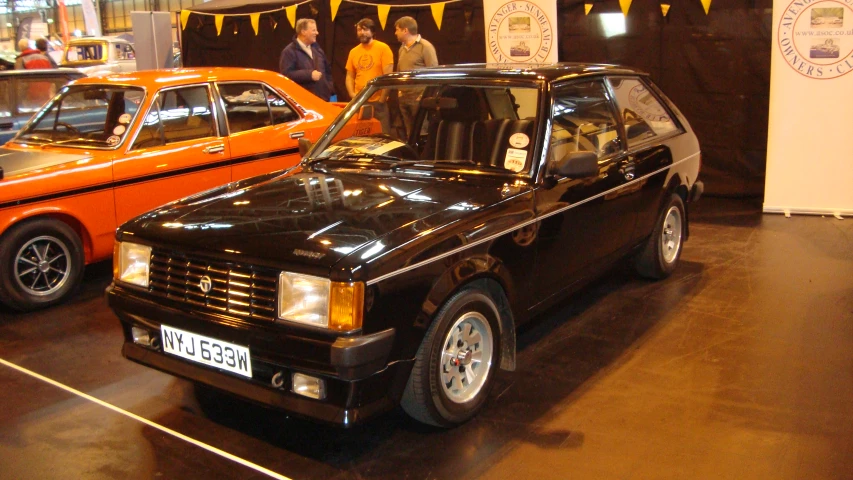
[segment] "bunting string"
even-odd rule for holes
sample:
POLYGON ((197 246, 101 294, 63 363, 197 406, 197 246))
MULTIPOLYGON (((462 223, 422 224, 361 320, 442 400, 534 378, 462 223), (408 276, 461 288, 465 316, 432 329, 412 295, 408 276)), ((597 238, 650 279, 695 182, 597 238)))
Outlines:
POLYGON ((437 2, 418 4, 413 4, 395 5, 391 4, 375 3, 367 2, 359 0, 342 0, 347 2, 352 3, 369 6, 385 6, 399 8, 422 7, 431 7, 435 5, 439 4, 456 3, 464 0, 446 0, 441 2, 437 2))
POLYGON ((246 16, 258 14, 258 15, 278 12, 288 9, 286 8, 296 7, 310 2, 313 0, 305 0, 301 2, 287 7, 282 7, 274 9, 256 12, 248 13, 237 13, 225 14, 205 12, 201 12, 189 9, 182 10, 181 13, 182 17, 185 11, 187 15, 191 14, 196 15, 221 16, 225 17, 238 16, 246 16))
MULTIPOLYGON (((446 4, 460 2, 464 0, 448 0, 427 3, 398 5, 383 3, 378 3, 361 0, 330 0, 331 12, 331 18, 333 22, 343 1, 360 5, 376 7, 382 30, 385 29, 387 21, 391 8, 410 8, 429 7, 437 27, 441 29, 444 11, 446 4)), ((292 28, 295 28, 297 6, 311 2, 313 0, 303 0, 303 1, 284 7, 256 12, 231 14, 221 13, 199 12, 189 9, 180 10, 180 17, 181 29, 185 30, 191 14, 213 16, 218 35, 220 35, 225 17, 242 16, 248 16, 255 35, 259 34, 259 24, 261 15, 284 11, 287 18, 292 28)), ((627 16, 633 0, 618 0, 623 15, 627 16)), ((662 15, 666 17, 670 8, 670 1, 660 1, 662 15)), ((584 4, 584 11, 587 16, 593 8, 594 0, 586 0, 584 4)), ((700 0, 705 13, 709 14, 712 0, 700 0)))

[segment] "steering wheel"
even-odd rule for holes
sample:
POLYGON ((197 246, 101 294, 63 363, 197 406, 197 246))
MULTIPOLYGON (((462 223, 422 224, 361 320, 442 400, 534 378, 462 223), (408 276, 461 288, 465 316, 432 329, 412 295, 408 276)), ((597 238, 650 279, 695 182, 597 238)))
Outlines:
POLYGON ((81 133, 77 128, 70 124, 65 122, 55 122, 55 126, 61 126, 68 130, 68 131, 77 135, 80 135, 81 133))

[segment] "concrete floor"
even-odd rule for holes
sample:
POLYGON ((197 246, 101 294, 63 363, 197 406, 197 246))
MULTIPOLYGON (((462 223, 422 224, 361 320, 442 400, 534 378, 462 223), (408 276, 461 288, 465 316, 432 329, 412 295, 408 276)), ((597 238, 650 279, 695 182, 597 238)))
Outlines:
POLYGON ((546 314, 519 334, 518 371, 500 374, 491 399, 481 416, 449 432, 422 427, 397 410, 366 426, 348 431, 316 425, 226 398, 196 392, 190 383, 128 362, 120 356, 120 328, 101 298, 111 273, 108 263, 90 267, 83 287, 72 303, 26 316, 0 310, 0 470, 2 479, 290 478, 295 480, 393 478, 432 479, 567 479, 853 479, 853 219, 761 215, 759 202, 704 198, 692 216, 691 232, 678 271, 669 279, 658 283, 640 280, 621 267, 546 314), (48 382, 47 378, 90 396, 85 398, 48 382), (19 367, 44 376, 36 378, 19 367))

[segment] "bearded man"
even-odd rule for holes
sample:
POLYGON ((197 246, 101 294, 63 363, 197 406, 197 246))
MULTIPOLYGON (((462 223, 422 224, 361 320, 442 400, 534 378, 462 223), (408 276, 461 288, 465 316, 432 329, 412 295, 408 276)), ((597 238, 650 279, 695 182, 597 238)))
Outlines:
MULTIPOLYGON (((394 59, 390 47, 385 43, 374 39, 375 25, 371 19, 364 18, 355 25, 358 38, 360 43, 350 51, 346 66, 347 73, 346 82, 346 87, 350 97, 354 97, 364 88, 368 81, 378 76, 392 72, 394 59)), ((381 124, 383 133, 392 134, 385 90, 375 93, 367 103, 373 106, 374 116, 381 124)))

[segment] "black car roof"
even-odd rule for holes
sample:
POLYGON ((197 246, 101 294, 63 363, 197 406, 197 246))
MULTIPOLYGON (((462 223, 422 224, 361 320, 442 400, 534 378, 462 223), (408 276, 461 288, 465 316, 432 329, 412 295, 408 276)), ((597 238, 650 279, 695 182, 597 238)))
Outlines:
POLYGON ((550 81, 554 81, 566 77, 574 77, 610 73, 641 75, 647 75, 647 73, 631 67, 609 64, 581 63, 566 63, 534 64, 525 64, 503 63, 489 64, 485 63, 473 64, 441 65, 443 66, 417 69, 411 72, 403 72, 391 75, 395 77, 422 78, 433 78, 440 72, 442 76, 446 75, 450 76, 503 79, 532 79, 536 77, 550 81))

